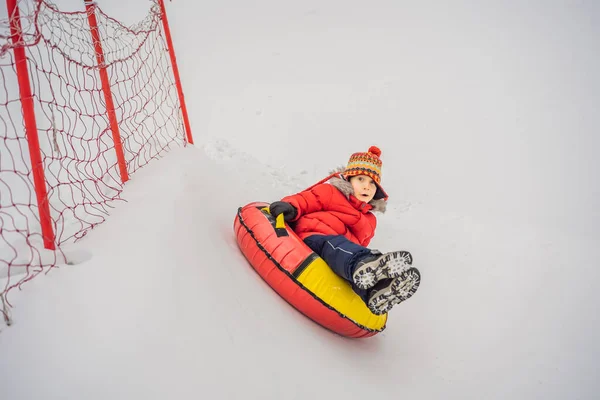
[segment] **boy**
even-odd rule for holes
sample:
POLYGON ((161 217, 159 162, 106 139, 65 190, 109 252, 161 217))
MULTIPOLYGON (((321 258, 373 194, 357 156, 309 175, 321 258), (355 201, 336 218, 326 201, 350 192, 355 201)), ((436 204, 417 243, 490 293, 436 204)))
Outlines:
POLYGON ((373 313, 378 315, 388 312, 395 305, 411 297, 416 291, 420 283, 420 275, 418 270, 412 266, 412 256, 407 251, 396 251, 384 254, 366 247, 374 235, 377 222, 374 212, 385 212, 388 197, 381 185, 381 150, 372 145, 366 153, 352 153, 346 168, 340 169, 341 177, 333 177, 326 183, 319 184, 307 190, 270 204, 270 212, 275 217, 281 213, 303 241, 330 266, 334 272, 351 283, 353 288, 373 313))

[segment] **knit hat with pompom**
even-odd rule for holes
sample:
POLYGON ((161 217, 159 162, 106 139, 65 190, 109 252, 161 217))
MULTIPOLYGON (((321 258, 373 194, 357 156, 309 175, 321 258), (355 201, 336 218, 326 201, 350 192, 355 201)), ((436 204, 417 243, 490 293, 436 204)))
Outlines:
POLYGON ((377 190, 374 199, 382 199, 387 200, 388 196, 381 186, 381 174, 382 162, 380 158, 381 154, 381 150, 375 146, 371 146, 367 152, 359 152, 351 155, 346 168, 342 174, 347 179, 353 176, 364 175, 371 177, 377 186, 377 190))

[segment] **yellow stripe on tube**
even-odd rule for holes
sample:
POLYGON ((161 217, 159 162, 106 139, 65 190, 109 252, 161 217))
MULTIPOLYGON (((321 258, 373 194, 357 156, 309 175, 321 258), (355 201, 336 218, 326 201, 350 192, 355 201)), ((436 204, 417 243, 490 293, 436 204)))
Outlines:
POLYGON ((373 314, 362 300, 354 291, 351 286, 347 281, 335 274, 322 258, 318 257, 307 266, 297 279, 310 291, 334 309, 356 323, 372 330, 380 330, 384 328, 387 321, 387 314, 381 315, 380 316, 373 314))

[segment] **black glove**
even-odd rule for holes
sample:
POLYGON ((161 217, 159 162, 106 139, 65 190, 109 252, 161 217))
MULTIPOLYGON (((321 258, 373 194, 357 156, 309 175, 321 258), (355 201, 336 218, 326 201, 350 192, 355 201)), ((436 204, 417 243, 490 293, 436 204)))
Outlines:
POLYGON ((279 215, 283 213, 285 221, 291 221, 297 216, 297 212, 296 208, 289 203, 280 201, 271 203, 269 208, 272 216, 276 218, 279 215))

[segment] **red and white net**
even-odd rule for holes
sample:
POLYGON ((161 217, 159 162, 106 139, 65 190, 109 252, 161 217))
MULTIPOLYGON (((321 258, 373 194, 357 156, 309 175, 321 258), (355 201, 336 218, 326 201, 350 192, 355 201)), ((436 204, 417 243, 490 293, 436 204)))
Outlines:
MULTIPOLYGON (((38 274, 66 261, 60 245, 82 238, 93 227, 103 222, 120 197, 123 188, 96 55, 86 11, 62 12, 49 2, 20 0, 19 4, 22 40, 15 44, 11 37, 11 15, 1 17, 0 26, 0 293, 6 314, 9 304, 6 296, 10 290, 29 280, 38 274), (51 217, 57 251, 45 250, 40 225, 40 220, 20 95, 14 51, 15 45, 25 48, 51 217)), ((185 146, 185 132, 177 89, 162 26, 159 4, 153 3, 145 19, 133 26, 128 27, 105 15, 97 6, 95 11, 128 173, 132 174, 151 160, 159 158, 173 146, 185 146)))

